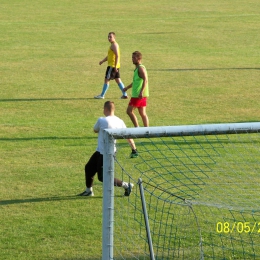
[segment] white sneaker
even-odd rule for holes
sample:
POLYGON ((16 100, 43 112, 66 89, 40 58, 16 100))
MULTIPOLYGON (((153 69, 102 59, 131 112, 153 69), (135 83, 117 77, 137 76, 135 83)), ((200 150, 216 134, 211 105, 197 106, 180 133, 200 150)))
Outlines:
POLYGON ((98 95, 93 97, 96 99, 104 99, 104 96, 100 95, 98 95))
POLYGON ((124 196, 130 196, 130 194, 132 190, 132 189, 134 186, 134 184, 130 183, 129 183, 127 188, 125 188, 125 191, 124 196))

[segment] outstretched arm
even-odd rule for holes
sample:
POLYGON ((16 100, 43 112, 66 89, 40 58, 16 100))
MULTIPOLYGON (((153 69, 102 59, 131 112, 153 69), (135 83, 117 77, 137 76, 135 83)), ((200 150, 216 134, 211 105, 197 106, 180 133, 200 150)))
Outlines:
POLYGON ((107 61, 107 55, 104 59, 99 62, 99 66, 100 65, 105 62, 107 61))
POLYGON ((128 89, 132 88, 132 82, 131 84, 124 88, 123 91, 127 91, 128 89))

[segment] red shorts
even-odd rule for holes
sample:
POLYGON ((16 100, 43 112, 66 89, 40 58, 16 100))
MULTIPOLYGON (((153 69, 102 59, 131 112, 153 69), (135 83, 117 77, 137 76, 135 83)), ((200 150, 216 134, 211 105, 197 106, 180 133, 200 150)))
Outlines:
POLYGON ((129 106, 136 107, 146 107, 147 103, 147 97, 144 97, 140 99, 141 98, 133 98, 133 97, 130 99, 129 106))

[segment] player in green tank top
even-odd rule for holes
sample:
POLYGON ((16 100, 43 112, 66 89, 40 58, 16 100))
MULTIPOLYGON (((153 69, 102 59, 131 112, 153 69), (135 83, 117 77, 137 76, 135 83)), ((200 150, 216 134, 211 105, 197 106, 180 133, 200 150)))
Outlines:
POLYGON ((147 97, 149 96, 148 79, 148 75, 145 66, 141 64, 142 59, 142 55, 139 51, 135 51, 132 55, 132 59, 133 63, 136 67, 134 71, 133 80, 131 84, 124 88, 124 91, 126 91, 131 88, 132 88, 132 96, 130 100, 129 104, 127 108, 127 113, 129 116, 135 127, 139 126, 137 118, 134 113, 134 109, 137 108, 140 115, 142 119, 144 127, 148 127, 149 125, 149 121, 148 117, 146 113, 147 97))
MULTIPOLYGON (((134 71, 133 81, 132 86, 132 97, 139 98, 139 96, 141 92, 144 82, 144 80, 143 78, 139 76, 139 69, 141 67, 145 73, 146 71, 145 65, 139 64, 134 71)), ((147 97, 149 96, 148 83, 148 77, 146 72, 147 79, 147 83, 142 92, 142 97, 147 97)))

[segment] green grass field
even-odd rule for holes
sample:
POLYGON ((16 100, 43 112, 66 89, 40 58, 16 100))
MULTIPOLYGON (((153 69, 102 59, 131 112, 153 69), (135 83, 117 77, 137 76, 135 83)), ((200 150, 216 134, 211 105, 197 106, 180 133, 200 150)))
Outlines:
MULTIPOLYGON (((77 0, 73 1, 1 0, 0 7, 0 139, 1 144, 0 195, 0 259, 15 259, 96 260, 101 258, 102 194, 102 183, 95 182, 95 197, 90 199, 74 196, 84 190, 84 165, 96 147, 97 136, 93 133, 93 127, 98 117, 102 115, 103 100, 96 100, 92 98, 101 92, 106 65, 98 66, 99 61, 106 56, 108 47, 107 35, 109 31, 115 31, 121 48, 121 77, 125 85, 131 83, 134 67, 131 60, 131 53, 136 50, 143 52, 143 63, 148 69, 150 92, 147 110, 151 126, 260 121, 259 91, 260 73, 260 49, 259 45, 260 3, 256 0, 247 1, 243 0, 156 1, 152 0, 142 2, 77 0)), ((128 101, 119 99, 121 94, 116 84, 111 82, 106 98, 115 102, 117 115, 124 119, 128 127, 133 126, 125 112, 128 101)), ((130 165, 131 161, 125 161, 130 165)))

